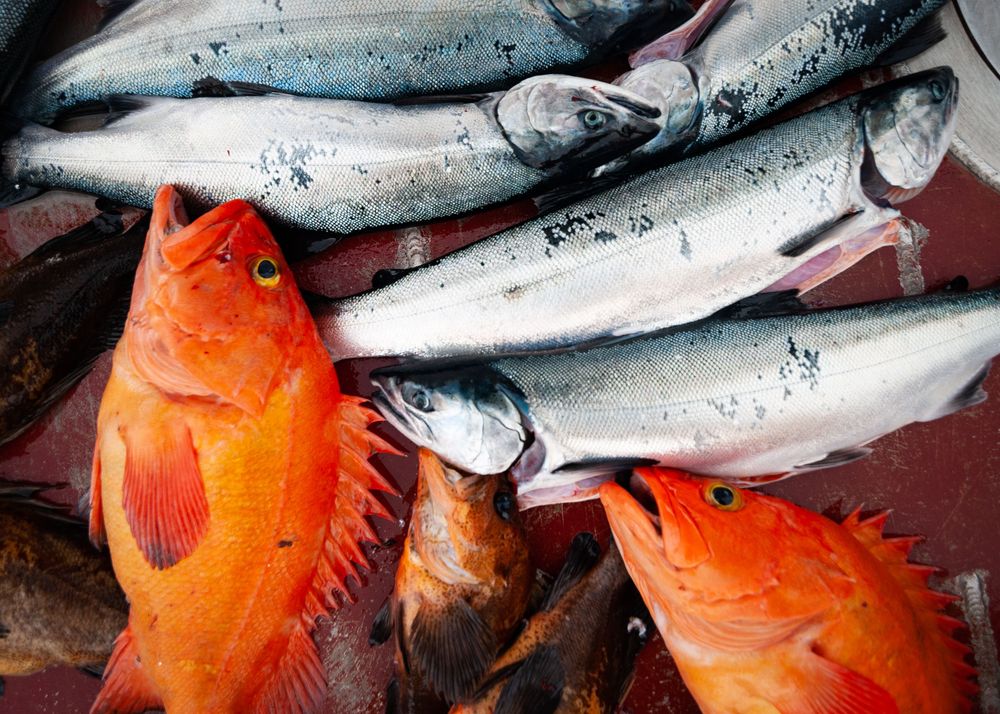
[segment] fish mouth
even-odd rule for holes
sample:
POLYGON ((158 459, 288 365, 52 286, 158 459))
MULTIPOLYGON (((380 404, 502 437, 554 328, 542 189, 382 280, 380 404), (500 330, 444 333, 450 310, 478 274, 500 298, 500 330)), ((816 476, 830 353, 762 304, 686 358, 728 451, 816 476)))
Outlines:
POLYGON ((623 108, 641 118, 653 120, 659 118, 661 114, 661 110, 657 107, 647 102, 636 101, 636 98, 624 95, 613 94, 605 91, 600 91, 601 95, 609 102, 623 108))
POLYGON ((395 406, 394 402, 383 388, 378 387, 369 398, 383 416, 399 431, 411 441, 418 442, 416 429, 409 414, 395 406))

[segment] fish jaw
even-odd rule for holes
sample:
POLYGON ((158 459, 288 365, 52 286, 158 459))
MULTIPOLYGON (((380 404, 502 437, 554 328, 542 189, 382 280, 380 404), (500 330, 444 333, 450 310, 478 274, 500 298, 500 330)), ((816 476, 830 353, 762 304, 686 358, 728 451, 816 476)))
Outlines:
POLYGON ((543 5, 554 19, 569 36, 592 47, 615 43, 618 38, 630 28, 637 28, 646 35, 649 23, 658 23, 672 16, 684 14, 687 10, 686 3, 669 0, 544 0, 543 5))

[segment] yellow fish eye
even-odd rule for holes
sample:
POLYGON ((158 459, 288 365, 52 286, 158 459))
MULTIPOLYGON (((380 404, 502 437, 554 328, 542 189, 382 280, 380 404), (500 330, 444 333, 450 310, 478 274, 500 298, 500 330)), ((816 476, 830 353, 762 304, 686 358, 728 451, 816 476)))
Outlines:
POLYGON ((263 287, 272 288, 279 284, 281 277, 277 262, 271 258, 266 256, 255 258, 251 265, 251 274, 255 282, 263 287))
POLYGON ((714 507, 726 511, 736 511, 742 508, 744 504, 743 498, 741 492, 737 489, 723 482, 712 482, 705 487, 704 492, 704 497, 705 501, 714 507))

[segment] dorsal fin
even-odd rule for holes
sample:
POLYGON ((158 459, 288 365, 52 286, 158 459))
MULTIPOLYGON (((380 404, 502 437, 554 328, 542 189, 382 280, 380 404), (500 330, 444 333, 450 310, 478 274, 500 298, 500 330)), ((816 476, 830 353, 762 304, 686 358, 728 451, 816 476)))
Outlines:
POLYGON ((360 581, 357 566, 367 568, 369 564, 359 545, 361 541, 378 542, 377 536, 365 517, 372 514, 391 520, 391 515, 373 495, 372 489, 398 495, 396 491, 367 459, 375 453, 402 454, 399 450, 369 430, 367 426, 383 420, 376 412, 365 406, 361 398, 342 395, 339 418, 329 421, 339 429, 340 450, 335 508, 330 520, 326 540, 306 605, 307 614, 312 620, 340 606, 333 591, 337 591, 348 600, 353 599, 347 587, 348 576, 360 581))
POLYGON ((882 511, 868 518, 861 519, 859 507, 846 517, 841 525, 857 539, 874 557, 887 566, 887 570, 902 587, 924 626, 931 632, 936 632, 940 643, 952 667, 955 692, 960 699, 962 710, 967 712, 972 706, 971 695, 978 690, 970 678, 975 676, 976 670, 964 661, 970 649, 953 638, 953 632, 966 626, 963 622, 947 615, 942 611, 946 606, 959 599, 955 596, 930 589, 927 583, 929 577, 938 571, 935 567, 911 563, 908 558, 912 547, 923 539, 919 536, 884 537, 883 530, 890 511, 882 511))

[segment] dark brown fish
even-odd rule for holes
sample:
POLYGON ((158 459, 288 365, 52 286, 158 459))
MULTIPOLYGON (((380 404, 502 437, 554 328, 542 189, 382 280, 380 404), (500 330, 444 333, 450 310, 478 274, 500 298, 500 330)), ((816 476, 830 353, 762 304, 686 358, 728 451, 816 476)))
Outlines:
POLYGON ((572 542, 566 562, 537 614, 533 616, 512 646, 497 659, 471 701, 454 707, 451 714, 577 714, 610 714, 618 709, 632 681, 635 657, 644 644, 652 622, 638 592, 629 577, 618 550, 612 541, 599 563, 600 548, 592 534, 580 533, 572 542))
POLYGON ((0 364, 6 365, 0 383, 0 445, 17 437, 74 384, 88 372, 94 360, 117 341, 124 324, 133 277, 142 249, 147 222, 142 220, 122 236, 122 213, 109 208, 85 225, 48 242, 16 264, 0 272, 0 364))
POLYGON ((504 476, 467 476, 446 466, 431 451, 421 449, 417 494, 392 596, 376 620, 370 641, 385 641, 394 631, 397 650, 398 681, 390 686, 388 712, 447 712, 449 705, 470 693, 524 617, 535 582, 526 537, 509 483, 504 476))
POLYGON ((20 484, 0 484, 0 675, 26 675, 54 665, 66 665, 93 670, 100 670, 110 655, 115 638, 127 623, 128 606, 115 578, 109 558, 89 543, 86 524, 68 518, 62 509, 30 500, 39 487, 20 484))

